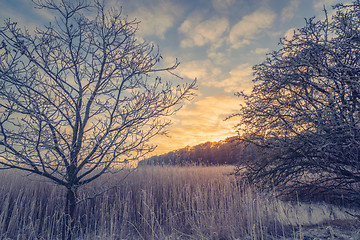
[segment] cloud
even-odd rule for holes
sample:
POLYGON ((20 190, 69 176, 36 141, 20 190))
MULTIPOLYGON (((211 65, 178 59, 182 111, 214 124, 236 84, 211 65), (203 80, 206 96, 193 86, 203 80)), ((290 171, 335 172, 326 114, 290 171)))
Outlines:
POLYGON ((290 20, 294 17, 296 11, 300 3, 300 1, 298 0, 291 0, 289 4, 289 5, 282 9, 281 16, 281 21, 284 22, 290 20))
POLYGON ((313 0, 313 6, 315 10, 317 13, 316 15, 318 20, 324 21, 327 17, 329 20, 333 19, 331 18, 336 15, 337 10, 332 8, 332 6, 333 6, 341 2, 341 3, 345 5, 352 4, 353 2, 353 0, 341 0, 343 1, 335 0, 313 0), (324 13, 324 5, 325 7, 327 12, 327 16, 324 13))
POLYGON ((251 65, 246 63, 247 64, 242 64, 238 66, 234 69, 229 72, 229 77, 221 81, 213 81, 206 83, 210 86, 218 87, 219 88, 223 88, 225 92, 234 93, 234 92, 243 91, 247 92, 251 90, 253 85, 252 81, 253 77, 253 72, 252 67, 251 65))
POLYGON ((235 0, 212 0, 212 3, 215 10, 220 11, 227 9, 234 3, 235 3, 235 0))
POLYGON ((291 28, 287 30, 283 37, 288 40, 291 40, 294 36, 294 35, 297 31, 297 29, 295 28, 291 28))
POLYGON ((209 43, 215 43, 220 40, 224 33, 224 32, 228 30, 229 26, 229 22, 226 18, 214 17, 210 19, 203 21, 199 15, 192 15, 185 20, 179 28, 179 32, 185 34, 185 38, 181 42, 181 47, 185 48, 190 47, 198 46, 202 46, 209 43))
POLYGON ((239 102, 233 100, 239 100, 236 98, 228 96, 219 95, 217 96, 211 96, 205 97, 195 102, 191 105, 188 105, 176 115, 181 119, 180 125, 185 128, 191 129, 195 128, 202 132, 208 132, 212 133, 216 129, 215 133, 219 131, 219 127, 223 125, 223 120, 229 115, 239 108, 239 102))
POLYGON ((54 20, 54 11, 43 9, 35 9, 31 1, 11 0, 13 1, 0 0, 0 20, 2 24, 5 19, 10 19, 14 22, 16 22, 19 24, 17 26, 21 28, 26 27, 32 34, 37 28, 41 28, 47 23, 54 20))
POLYGON ((141 21, 140 26, 138 33, 141 37, 144 37, 154 35, 162 39, 164 39, 166 33, 169 29, 173 27, 176 17, 180 16, 182 11, 181 7, 173 4, 172 2, 163 0, 164 1, 158 1, 156 5, 150 6, 152 5, 146 7, 143 5, 138 6, 136 10, 129 15, 130 19, 134 19, 135 18, 141 21))
POLYGON ((219 141, 236 134, 234 128, 233 128, 236 123, 236 120, 232 120, 224 121, 225 118, 234 113, 239 109, 240 99, 236 97, 232 97, 222 95, 212 96, 199 99, 192 104, 186 106, 177 113, 176 117, 178 122, 169 131, 170 138, 163 136, 158 136, 153 142, 158 145, 158 149, 156 150, 156 154, 159 154, 184 147, 188 145, 192 146, 207 141, 219 141))
POLYGON ((186 77, 192 79, 197 78, 202 79, 207 77, 208 75, 208 69, 206 66, 206 61, 201 62, 195 61, 190 61, 192 62, 188 62, 179 66, 178 71, 179 71, 181 76, 186 77))
POLYGON ((231 61, 227 54, 224 50, 220 49, 220 50, 216 47, 210 47, 207 51, 207 55, 209 59, 211 59, 214 63, 215 64, 219 65, 224 66, 231 64, 231 61))
POLYGON ((337 2, 339 1, 335 0, 313 0, 313 4, 314 8, 318 10, 322 10, 324 6, 327 8, 331 7, 333 5, 337 2))
POLYGON ((256 48, 255 50, 251 50, 252 55, 253 54, 264 55, 270 52, 270 49, 268 48, 256 48))
POLYGON ((209 60, 202 60, 198 61, 192 61, 181 64, 177 70, 179 75, 191 79, 197 78, 199 82, 199 84, 203 84, 213 78, 214 78, 220 74, 221 72, 220 68, 215 67, 213 63, 209 60))
MULTIPOLYGON (((224 73, 222 69, 218 67, 210 60, 204 60, 200 61, 196 61, 188 62, 182 65, 180 65, 177 74, 184 77, 191 79, 197 78, 200 86, 212 87, 221 88, 228 93, 232 93, 240 91, 250 91, 253 85, 252 81, 253 77, 253 72, 252 65, 248 64, 249 63, 239 65, 232 70, 228 73, 228 77, 224 79, 224 73)), ((259 54, 269 49, 257 49, 259 54)))
POLYGON ((271 27, 276 17, 276 15, 273 11, 265 9, 266 10, 258 10, 249 15, 244 17, 236 24, 232 28, 230 32, 229 39, 230 43, 231 43, 233 48, 238 48, 245 45, 250 44, 253 39, 262 31, 271 27))

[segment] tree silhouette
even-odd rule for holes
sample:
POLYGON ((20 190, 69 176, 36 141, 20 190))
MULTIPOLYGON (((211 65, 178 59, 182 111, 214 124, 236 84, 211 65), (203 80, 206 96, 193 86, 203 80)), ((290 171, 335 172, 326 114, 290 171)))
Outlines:
POLYGON ((239 174, 244 175, 252 182, 260 183, 264 186, 277 186, 282 193, 289 194, 297 193, 299 197, 310 198, 315 194, 329 193, 334 198, 339 198, 351 202, 360 198, 360 94, 360 83, 359 79, 360 65, 360 2, 356 1, 348 5, 341 4, 334 6, 336 13, 330 20, 325 10, 325 16, 323 20, 317 21, 313 18, 307 19, 305 27, 294 32, 293 37, 283 38, 280 43, 281 49, 270 53, 264 62, 254 67, 255 77, 255 84, 250 94, 238 93, 246 101, 242 106, 239 113, 234 116, 239 117, 240 121, 237 127, 242 134, 242 141, 254 143, 264 148, 266 153, 262 160, 239 166, 239 174))
POLYGON ((105 5, 96 0, 92 5, 83 0, 71 1, 40 0, 35 2, 37 8, 53 11, 56 21, 32 33, 27 30, 21 30, 15 22, 7 20, 0 30, 0 162, 2 169, 18 169, 33 174, 41 175, 66 188, 65 215, 63 238, 72 238, 73 216, 76 205, 76 193, 79 187, 98 178, 112 169, 154 150, 149 141, 171 123, 162 117, 174 114, 182 100, 191 98, 196 81, 182 85, 176 77, 171 83, 153 75, 159 73, 163 75, 177 68, 178 62, 169 67, 159 67, 162 57, 157 49, 152 45, 137 39, 138 22, 123 17, 119 8, 107 10, 105 5))

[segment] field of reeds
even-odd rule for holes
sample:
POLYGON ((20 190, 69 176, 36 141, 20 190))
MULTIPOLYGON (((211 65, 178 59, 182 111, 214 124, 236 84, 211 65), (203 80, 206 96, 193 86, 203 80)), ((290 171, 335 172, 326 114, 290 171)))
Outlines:
MULTIPOLYGON (((357 219, 347 213, 360 214, 353 209, 347 209, 325 204, 310 204, 282 202, 267 194, 255 191, 252 187, 239 184, 233 175, 229 175, 234 167, 143 167, 133 170, 125 170, 113 175, 108 175, 80 189, 76 214, 76 239, 223 239, 307 239, 308 234, 323 234, 324 238, 319 237, 316 239, 360 239, 360 225, 357 219)), ((22 175, 16 171, 0 171, 0 239, 61 239, 62 218, 64 201, 64 189, 49 182, 44 182, 37 178, 22 175)))

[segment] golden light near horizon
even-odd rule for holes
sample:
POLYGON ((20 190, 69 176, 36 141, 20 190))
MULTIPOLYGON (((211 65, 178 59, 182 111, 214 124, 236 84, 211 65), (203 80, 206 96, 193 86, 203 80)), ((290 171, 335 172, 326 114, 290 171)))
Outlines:
POLYGON ((191 105, 187 105, 177 113, 176 118, 173 118, 174 125, 169 130, 169 136, 157 136, 154 140, 154 144, 159 145, 154 154, 160 154, 187 146, 192 146, 209 141, 211 142, 223 140, 228 137, 233 136, 236 134, 233 127, 236 123, 236 119, 224 120, 230 115, 239 109, 239 102, 236 98, 222 95, 224 96, 213 96, 202 98, 191 105))

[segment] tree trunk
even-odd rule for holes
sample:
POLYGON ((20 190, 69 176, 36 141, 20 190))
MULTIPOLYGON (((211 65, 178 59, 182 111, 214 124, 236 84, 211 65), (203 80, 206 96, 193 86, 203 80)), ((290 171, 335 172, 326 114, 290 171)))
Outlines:
POLYGON ((66 201, 64 215, 64 222, 62 235, 62 239, 65 240, 71 240, 73 237, 75 223, 74 219, 74 215, 76 206, 76 197, 77 189, 73 188, 68 188, 67 190, 66 197, 66 201))

